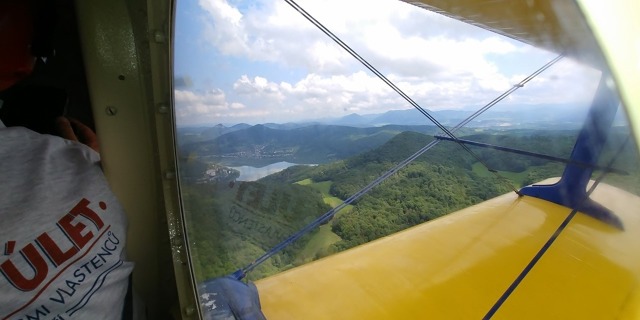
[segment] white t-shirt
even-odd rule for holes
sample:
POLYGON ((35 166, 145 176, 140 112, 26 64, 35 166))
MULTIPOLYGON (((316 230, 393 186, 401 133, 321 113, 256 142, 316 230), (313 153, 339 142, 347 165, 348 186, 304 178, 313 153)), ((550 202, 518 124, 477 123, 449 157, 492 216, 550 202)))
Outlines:
POLYGON ((42 135, 21 127, 6 128, 0 124, 0 319, 121 319, 129 277, 134 265, 124 259, 124 245, 126 241, 126 220, 123 210, 110 190, 100 168, 98 153, 81 144, 50 135, 42 135))

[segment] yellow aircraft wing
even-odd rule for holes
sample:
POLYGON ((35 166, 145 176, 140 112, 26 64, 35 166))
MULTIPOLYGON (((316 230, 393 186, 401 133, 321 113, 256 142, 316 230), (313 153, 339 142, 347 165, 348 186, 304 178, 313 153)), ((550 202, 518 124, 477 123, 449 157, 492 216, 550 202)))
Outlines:
POLYGON ((633 319, 639 316, 637 285, 640 279, 640 218, 634 208, 640 207, 640 198, 610 186, 600 185, 591 197, 613 211, 624 221, 625 230, 621 231, 593 218, 578 213, 564 229, 559 228, 572 210, 543 200, 508 194, 347 251, 262 280, 257 282, 264 314, 269 319, 479 319, 491 314, 496 319, 601 319, 614 318, 633 319), (556 241, 534 265, 529 264, 551 238, 556 241), (509 295, 504 295, 524 271, 527 275, 509 295), (495 315, 490 313, 495 306, 495 315))

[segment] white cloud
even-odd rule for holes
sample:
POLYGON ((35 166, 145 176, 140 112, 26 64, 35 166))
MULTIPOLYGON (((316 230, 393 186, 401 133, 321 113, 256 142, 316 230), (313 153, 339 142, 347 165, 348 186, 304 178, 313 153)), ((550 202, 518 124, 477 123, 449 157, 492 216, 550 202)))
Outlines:
MULTIPOLYGON (((198 0, 205 13, 201 35, 215 50, 231 60, 276 65, 282 72, 245 73, 231 75, 224 85, 215 81, 209 86, 217 89, 205 91, 176 90, 177 118, 190 122, 251 122, 284 121, 345 115, 352 112, 370 113, 411 107, 380 80, 367 71, 349 55, 282 1, 259 0, 248 3, 234 2, 236 7, 226 0, 198 0), (289 76, 293 69, 298 78, 289 76)), ((513 72, 529 62, 527 56, 551 56, 514 41, 398 1, 334 0, 317 1, 299 0, 301 5, 370 62, 417 102, 427 109, 451 109, 484 105, 527 75, 513 72), (525 59, 517 64, 504 62, 515 55, 525 59)), ((552 71, 540 76, 510 98, 511 103, 560 103, 572 100, 584 100, 586 88, 593 88, 593 73, 568 61, 552 71)), ((539 66, 531 66, 531 72, 539 66)))
POLYGON ((186 90, 174 90, 175 110, 176 116, 178 123, 186 125, 199 124, 209 124, 222 122, 230 117, 237 118, 241 118, 247 114, 243 111, 247 107, 241 103, 237 102, 230 103, 226 101, 225 93, 218 89, 202 93, 186 90))
POLYGON ((205 20, 206 33, 215 44, 218 49, 225 54, 234 55, 242 54, 248 51, 246 35, 243 26, 243 15, 238 9, 233 7, 223 0, 204 0, 199 2, 200 6, 209 14, 205 20), (207 22, 211 21, 218 21, 213 25, 207 22))
MULTIPOLYGON (((513 94, 512 99, 524 104, 561 104, 572 103, 576 105, 589 105, 596 91, 600 78, 601 72, 590 67, 582 65, 575 61, 569 59, 565 59, 532 80, 520 91, 513 94)), ((512 82, 516 83, 523 79, 526 75, 521 75, 513 78, 512 82)))
MULTIPOLYGON (((486 53, 507 53, 516 50, 511 40, 502 39, 487 32, 468 26, 456 28, 460 31, 455 37, 446 37, 441 33, 427 33, 430 23, 461 24, 447 21, 433 13, 396 1, 354 1, 331 0, 327 1, 300 1, 303 7, 360 54, 382 69, 390 69, 412 75, 425 66, 427 71, 434 68, 444 68, 465 62, 465 66, 482 60, 486 53), (477 39, 480 34, 484 39, 477 39)), ((256 5, 241 13, 225 0, 200 0, 200 4, 207 13, 205 38, 223 54, 258 61, 266 61, 281 64, 293 68, 301 67, 316 74, 340 74, 354 69, 357 64, 354 59, 282 1, 258 1, 256 5)))

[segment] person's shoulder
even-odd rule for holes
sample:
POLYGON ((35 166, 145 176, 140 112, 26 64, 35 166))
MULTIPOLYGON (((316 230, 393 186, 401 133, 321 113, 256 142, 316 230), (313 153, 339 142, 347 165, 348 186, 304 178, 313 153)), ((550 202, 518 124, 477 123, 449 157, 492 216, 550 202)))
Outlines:
POLYGON ((69 162, 69 165, 75 166, 84 163, 94 165, 100 163, 100 154, 96 151, 83 143, 62 138, 58 136, 46 134, 41 134, 24 127, 15 126, 0 128, 0 159, 6 160, 7 157, 29 159, 40 159, 51 162, 69 162))
POLYGON ((49 135, 41 134, 19 126, 0 129, 0 220, 0 242, 6 245, 4 255, 0 260, 0 318, 35 318, 39 314, 59 314, 63 318, 91 319, 95 318, 118 319, 124 302, 128 280, 133 264, 125 259, 126 221, 124 211, 111 191, 96 160, 100 158, 94 150, 80 143, 49 135))

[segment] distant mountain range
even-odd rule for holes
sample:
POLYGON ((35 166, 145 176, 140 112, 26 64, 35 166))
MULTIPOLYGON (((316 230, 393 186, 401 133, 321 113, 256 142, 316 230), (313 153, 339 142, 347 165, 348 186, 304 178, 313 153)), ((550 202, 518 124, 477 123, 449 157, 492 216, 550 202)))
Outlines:
POLYGON ((216 125, 212 127, 203 126, 193 127, 180 127, 177 129, 178 137, 178 144, 183 145, 192 143, 205 141, 214 139, 224 134, 240 130, 246 129, 251 127, 251 125, 242 123, 228 127, 221 124, 216 125))
MULTIPOLYGON (((410 131, 433 135, 440 131, 423 115, 415 109, 408 110, 394 110, 379 114, 360 115, 355 113, 339 118, 318 120, 314 122, 268 123, 253 126, 245 123, 228 126, 220 124, 208 127, 181 127, 177 128, 179 151, 184 156, 188 155, 207 158, 212 161, 226 165, 264 165, 281 161, 312 164, 326 163, 345 158, 379 147, 393 137, 402 132, 410 131)), ((522 132, 543 130, 552 132, 558 130, 576 130, 582 126, 586 113, 586 109, 564 105, 545 105, 543 106, 528 106, 491 110, 468 124, 458 135, 462 136, 481 132, 502 131, 522 132)), ((443 110, 429 113, 445 126, 452 127, 467 118, 472 112, 459 110, 443 110)))
MULTIPOLYGON (((488 111, 469 123, 466 127, 486 128, 548 129, 569 128, 574 129, 580 127, 586 115, 587 109, 583 106, 561 105, 529 105, 488 111)), ((425 116, 415 109, 393 110, 379 114, 360 115, 355 113, 339 118, 319 120, 320 123, 362 127, 379 126, 391 124, 406 125, 434 125, 425 116)), ((427 110, 435 119, 445 126, 455 126, 476 111, 462 110, 445 110, 437 111, 427 110)))
MULTIPOLYGON (((553 105, 548 104, 544 105, 530 105, 503 107, 496 109, 491 109, 466 125, 470 128, 520 129, 577 129, 581 127, 586 116, 588 107, 562 104, 553 105)), ((392 110, 384 113, 363 115, 355 113, 340 117, 319 119, 312 121, 308 121, 281 123, 263 123, 264 126, 273 129, 288 130, 317 125, 330 125, 347 126, 363 128, 368 127, 379 127, 387 125, 408 125, 412 126, 421 125, 435 125, 414 108, 405 110, 392 110)), ((226 133, 248 128, 250 124, 243 123, 231 125, 218 125, 206 127, 179 127, 179 133, 182 137, 181 143, 201 141, 218 137, 226 133)), ((445 126, 455 126, 472 114, 476 110, 441 110, 437 111, 427 110, 435 119, 445 126)), ((624 124, 623 115, 617 115, 616 124, 624 124)))
POLYGON ((184 156, 191 156, 204 157, 228 165, 250 164, 261 165, 282 161, 313 164, 326 163, 352 156, 377 147, 385 143, 399 133, 409 131, 432 135, 439 130, 433 126, 404 126, 392 125, 362 128, 332 125, 310 125, 302 127, 291 127, 285 126, 283 130, 276 125, 258 125, 249 127, 243 126, 204 128, 178 129, 179 152, 184 156))

